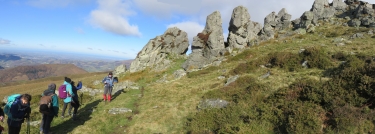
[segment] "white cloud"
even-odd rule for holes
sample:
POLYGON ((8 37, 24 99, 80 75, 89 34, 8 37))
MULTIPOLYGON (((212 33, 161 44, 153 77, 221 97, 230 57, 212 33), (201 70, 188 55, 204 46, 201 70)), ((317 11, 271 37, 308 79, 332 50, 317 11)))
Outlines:
POLYGON ((77 5, 86 4, 91 2, 94 0, 28 0, 28 2, 27 3, 31 5, 36 7, 47 8, 64 7, 75 5, 77 5))
POLYGON ((9 45, 11 41, 9 40, 4 39, 0 38, 0 45, 9 45))
POLYGON ((204 24, 207 16, 215 11, 219 11, 221 13, 223 28, 224 32, 227 32, 233 9, 236 7, 241 5, 247 7, 251 17, 251 20, 263 24, 265 17, 273 11, 278 12, 285 7, 289 14, 291 14, 293 19, 299 18, 304 12, 310 10, 313 4, 314 0, 269 0, 265 1, 243 0, 193 0, 198 2, 170 0, 134 0, 134 3, 144 12, 154 17, 159 18, 163 18, 175 16, 183 16, 185 20, 183 21, 192 21, 198 23, 204 24), (180 6, 184 5, 184 7, 180 6))
POLYGON ((141 34, 138 29, 138 26, 129 24, 128 17, 135 14, 129 7, 133 4, 129 1, 115 0, 98 0, 99 7, 95 10, 90 12, 90 17, 89 21, 91 24, 104 30, 112 33, 127 36, 141 36, 141 34))
POLYGON ((177 27, 182 30, 186 32, 187 32, 189 41, 190 45, 191 44, 193 40, 193 37, 197 35, 199 33, 203 31, 204 27, 204 25, 200 25, 199 23, 190 21, 185 21, 187 22, 181 22, 173 24, 168 25, 167 28, 173 27, 177 27))
POLYGON ((146 13, 150 14, 155 17, 160 18, 167 18, 171 17, 174 13, 179 13, 187 15, 195 14, 199 12, 201 0, 188 0, 190 1, 184 0, 133 0, 135 4, 141 10, 146 13))

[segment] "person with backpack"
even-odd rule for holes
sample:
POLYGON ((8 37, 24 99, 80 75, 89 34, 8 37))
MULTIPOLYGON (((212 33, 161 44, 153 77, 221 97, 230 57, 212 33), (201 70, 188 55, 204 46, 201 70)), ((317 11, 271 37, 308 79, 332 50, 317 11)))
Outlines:
POLYGON ((7 121, 8 127, 8 134, 19 134, 21 129, 21 126, 25 119, 26 118, 28 119, 30 115, 31 111, 30 104, 31 99, 32 99, 31 95, 27 94, 21 94, 23 95, 18 94, 15 94, 8 97, 8 101, 6 105, 5 104, 4 112, 8 117, 7 121))
POLYGON ((72 103, 73 99, 71 98, 75 96, 75 94, 73 92, 71 83, 71 79, 67 77, 65 77, 64 82, 65 89, 67 94, 67 96, 68 97, 64 98, 63 102, 64 100, 64 105, 62 111, 61 118, 65 118, 65 111, 68 105, 72 103))
POLYGON ((50 130, 51 125, 53 118, 58 116, 59 107, 58 98, 56 94, 55 95, 56 85, 53 83, 52 83, 48 85, 48 89, 44 91, 40 100, 39 105, 39 112, 42 113, 42 119, 40 127, 40 133, 43 134, 47 134, 51 133, 50 130))
MULTIPOLYGON (((4 113, 2 108, 0 106, 0 121, 3 122, 4 117, 4 113)), ((0 124, 0 134, 1 134, 4 129, 0 124)))
POLYGON ((104 83, 104 88, 103 99, 104 103, 107 99, 109 103, 111 100, 111 95, 114 84, 114 82, 118 83, 118 82, 117 78, 113 78, 113 75, 111 71, 110 73, 109 71, 108 76, 104 77, 104 80, 103 78, 102 83, 104 83))
POLYGON ((74 96, 72 96, 72 102, 70 104, 68 112, 69 115, 72 116, 73 120, 76 120, 76 117, 78 109, 80 106, 80 104, 77 92, 79 90, 82 88, 82 83, 80 80, 77 85, 78 86, 75 86, 75 82, 73 81, 71 81, 72 89, 72 93, 73 91, 74 96), (71 114, 71 111, 74 106, 73 114, 71 114))

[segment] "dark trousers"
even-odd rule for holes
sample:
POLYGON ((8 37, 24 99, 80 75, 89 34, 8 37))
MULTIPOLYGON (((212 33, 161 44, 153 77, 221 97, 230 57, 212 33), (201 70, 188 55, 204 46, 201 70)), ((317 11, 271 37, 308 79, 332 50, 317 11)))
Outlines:
POLYGON ((52 115, 43 114, 42 121, 41 120, 40 130, 43 131, 44 134, 50 133, 49 132, 51 125, 52 121, 54 117, 53 115, 51 116, 52 115))
POLYGON ((70 103, 64 103, 64 105, 62 111, 62 115, 63 117, 68 104, 70 104, 68 112, 69 116, 71 113, 72 108, 74 108, 73 114, 77 114, 78 109, 80 105, 78 99, 78 97, 73 97, 72 99, 74 100, 70 103))
POLYGON ((8 126, 8 134, 19 134, 21 129, 21 127, 16 127, 8 126))

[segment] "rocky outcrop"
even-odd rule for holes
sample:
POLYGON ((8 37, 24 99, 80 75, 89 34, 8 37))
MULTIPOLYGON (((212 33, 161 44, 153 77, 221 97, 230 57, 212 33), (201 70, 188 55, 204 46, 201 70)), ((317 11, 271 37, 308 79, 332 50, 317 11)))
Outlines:
POLYGON ((305 29, 310 32, 313 31, 314 27, 318 25, 318 20, 328 19, 334 16, 336 12, 336 8, 339 9, 341 9, 342 3, 339 3, 342 1, 334 1, 336 7, 330 5, 328 1, 329 0, 315 0, 313 5, 310 11, 308 11, 304 12, 302 16, 298 19, 293 21, 294 27, 296 29, 301 28, 305 29))
POLYGON ((292 23, 290 19, 291 19, 291 15, 287 13, 286 9, 284 8, 280 10, 277 15, 275 14, 277 13, 273 12, 266 16, 266 17, 264 20, 264 26, 260 33, 260 40, 267 40, 272 39, 275 37, 275 33, 277 33, 277 31, 286 30, 284 29, 290 28, 292 23))
POLYGON ((216 11, 215 11, 207 17, 205 29, 200 33, 196 36, 193 39, 192 48, 191 46, 192 52, 188 58, 182 66, 186 71, 190 71, 196 69, 200 69, 218 59, 224 55, 226 51, 224 43, 222 24, 222 21, 220 12, 216 11))
POLYGON ((364 1, 357 2, 353 1, 355 2, 348 2, 346 3, 351 3, 349 6, 349 11, 348 9, 347 15, 351 18, 352 18, 348 23, 349 26, 355 26, 353 27, 362 26, 366 26, 374 27, 375 25, 375 21, 374 16, 375 18, 375 13, 373 8, 373 4, 369 4, 368 2, 362 2, 364 1))
POLYGON ((336 22, 336 24, 340 24, 355 27, 362 26, 371 27, 375 27, 375 14, 374 5, 367 2, 356 0, 345 0, 345 3, 341 0, 333 0, 332 3, 328 3, 328 0, 315 0, 315 1, 310 11, 306 11, 301 17, 293 21, 294 27, 296 29, 301 28, 306 29, 309 33, 309 29, 319 25, 317 20, 323 20, 332 21, 331 19, 334 17, 340 18, 344 18, 349 21, 346 23, 342 24, 342 22, 336 22))
POLYGON ((126 65, 121 65, 117 67, 116 68, 113 73, 116 75, 118 75, 122 73, 124 73, 128 70, 127 69, 126 65))
POLYGON ((327 1, 329 0, 315 0, 313 5, 310 11, 312 11, 314 15, 314 20, 315 18, 314 22, 315 22, 320 19, 328 19, 334 16, 335 14, 335 7, 330 6, 329 2, 327 1))
POLYGON ((130 67, 130 72, 135 72, 143 70, 147 68, 148 67, 152 68, 154 71, 160 71, 165 69, 168 68, 171 61, 172 60, 166 57, 169 55, 173 55, 169 57, 174 57, 185 56, 188 49, 189 44, 187 36, 187 33, 175 27, 167 29, 163 35, 155 37, 155 38, 150 40, 143 49, 139 52, 137 56, 131 64, 130 67))
POLYGON ((243 47, 251 46, 254 44, 253 40, 257 39, 257 35, 260 31, 262 27, 261 26, 260 24, 256 22, 252 22, 250 19, 250 15, 247 8, 242 6, 237 6, 233 11, 229 25, 229 34, 227 40, 229 48, 230 51, 235 48, 240 49, 245 48, 243 47))
POLYGON ((333 0, 332 3, 332 7, 335 8, 336 12, 336 15, 341 15, 347 11, 346 9, 347 7, 346 3, 342 2, 342 0, 333 0))

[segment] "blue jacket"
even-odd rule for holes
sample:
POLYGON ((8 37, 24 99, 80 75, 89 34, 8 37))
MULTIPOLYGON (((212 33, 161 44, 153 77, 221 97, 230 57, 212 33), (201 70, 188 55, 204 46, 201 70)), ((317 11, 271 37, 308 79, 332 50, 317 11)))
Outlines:
POLYGON ((82 87, 82 82, 80 82, 76 85, 78 86, 72 85, 72 90, 75 95, 78 96, 77 93, 77 91, 81 89, 82 87))
POLYGON ((111 77, 106 76, 105 78, 104 76, 104 80, 103 78, 102 83, 106 83, 105 86, 113 87, 111 86, 115 85, 112 83, 117 82, 118 82, 116 78, 115 80, 113 76, 111 77))
POLYGON ((64 80, 64 85, 66 85, 66 91, 72 96, 68 96, 68 97, 64 99, 64 103, 70 103, 72 101, 72 97, 76 96, 75 95, 72 89, 72 85, 69 83, 65 81, 64 80))
POLYGON ((24 121, 25 115, 26 115, 26 111, 30 110, 30 106, 29 105, 25 105, 25 106, 21 104, 21 96, 20 96, 15 99, 15 100, 12 104, 10 108, 10 112, 12 116, 12 118, 8 118, 7 122, 9 126, 16 127, 21 127, 21 125, 24 121))

